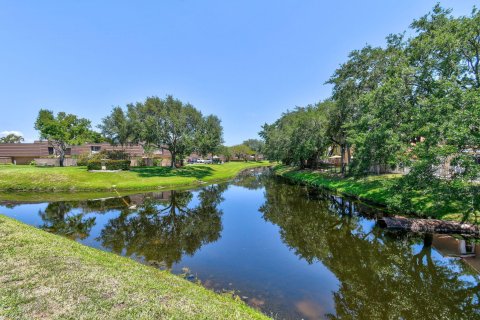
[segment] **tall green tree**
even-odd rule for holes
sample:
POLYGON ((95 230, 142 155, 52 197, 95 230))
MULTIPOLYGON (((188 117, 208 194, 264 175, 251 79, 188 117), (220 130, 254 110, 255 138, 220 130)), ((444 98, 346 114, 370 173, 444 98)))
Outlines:
POLYGON ((82 144, 83 143, 89 141, 92 136, 90 121, 84 118, 79 118, 75 115, 71 114, 67 114, 64 112, 60 112, 55 116, 51 110, 40 109, 35 125, 35 129, 39 131, 41 139, 46 139, 56 152, 60 161, 60 166, 64 166, 64 162, 66 151, 69 146, 82 144))
POLYGON ((408 173, 394 186, 397 195, 388 200, 392 205, 405 211, 413 211, 415 199, 422 193, 435 194, 439 205, 454 194, 469 200, 464 217, 480 216, 479 192, 480 167, 477 163, 480 149, 480 13, 475 7, 469 16, 454 17, 449 10, 436 5, 431 12, 413 22, 410 27, 409 38, 401 34, 388 36, 385 47, 367 46, 350 54, 347 61, 338 68, 328 82, 334 86, 328 111, 317 114, 320 109, 297 108, 282 115, 275 123, 263 126, 261 134, 265 141, 265 152, 270 158, 301 166, 313 159, 326 140, 341 147, 342 175, 346 175, 346 163, 356 175, 387 172, 392 169, 405 168, 408 173), (314 122, 315 116, 326 118, 328 123, 326 131, 320 121, 314 122))
POLYGON ((223 128, 220 120, 217 116, 213 115, 205 116, 201 123, 197 135, 195 143, 195 148, 199 155, 206 157, 210 153, 214 154, 218 152, 223 142, 223 128))
POLYGON ((110 115, 102 119, 102 123, 98 126, 101 130, 102 134, 106 137, 108 141, 114 145, 119 145, 123 148, 131 142, 133 138, 133 125, 128 116, 121 107, 114 107, 110 115))
POLYGON ((175 167, 178 158, 183 159, 184 156, 194 151, 195 139, 202 122, 202 114, 190 104, 185 104, 171 96, 167 96, 165 100, 157 97, 150 97, 138 108, 139 122, 141 126, 140 139, 157 148, 163 148, 169 151, 171 155, 171 168, 175 167))
POLYGON ((333 105, 329 100, 316 105, 312 105, 302 108, 296 108, 295 110, 284 113, 281 118, 271 125, 265 124, 259 134, 265 141, 264 152, 267 157, 272 160, 282 161, 287 164, 294 164, 303 167, 307 164, 311 165, 317 163, 319 159, 324 156, 329 145, 331 145, 331 140, 327 133, 329 126, 328 118, 333 105))

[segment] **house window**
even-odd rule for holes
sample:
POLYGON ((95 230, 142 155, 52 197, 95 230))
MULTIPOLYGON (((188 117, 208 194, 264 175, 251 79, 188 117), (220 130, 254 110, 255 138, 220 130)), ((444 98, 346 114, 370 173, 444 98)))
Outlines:
POLYGON ((94 154, 99 153, 101 149, 101 147, 99 146, 91 146, 91 153, 94 154))
POLYGON ((48 154, 50 155, 54 155, 54 148, 52 147, 48 147, 48 154))
POLYGON ((71 148, 66 148, 65 153, 65 155, 71 155, 71 148))

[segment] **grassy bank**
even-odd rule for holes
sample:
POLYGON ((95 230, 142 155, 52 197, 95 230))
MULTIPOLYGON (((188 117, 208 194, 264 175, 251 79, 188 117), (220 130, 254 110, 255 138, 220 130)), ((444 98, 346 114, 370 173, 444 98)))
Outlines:
POLYGON ((413 210, 409 212, 404 212, 399 208, 391 205, 388 200, 395 197, 395 192, 392 186, 400 179, 401 175, 391 174, 375 176, 370 176, 362 178, 341 178, 336 175, 317 171, 305 170, 299 170, 285 166, 276 166, 274 170, 277 175, 284 177, 291 181, 316 187, 324 188, 374 204, 387 207, 390 210, 400 214, 406 214, 421 217, 431 217, 439 219, 460 221, 463 216, 461 210, 467 206, 460 200, 453 201, 439 202, 435 195, 423 193, 420 191, 414 195, 411 199, 413 206, 413 210))
POLYGON ((208 183, 231 179, 241 171, 250 168, 269 165, 269 162, 230 162, 222 165, 191 165, 176 169, 164 167, 151 167, 133 168, 129 171, 115 172, 88 172, 85 167, 63 167, 5 166, 0 166, 0 191, 98 191, 113 190, 113 185, 118 190, 150 190, 161 188, 193 187, 208 183))
POLYGON ((0 319, 140 319, 267 319, 267 317, 249 307, 242 302, 213 292, 167 272, 143 265, 130 259, 88 247, 67 239, 34 228, 0 215, 0 309, 0 319))

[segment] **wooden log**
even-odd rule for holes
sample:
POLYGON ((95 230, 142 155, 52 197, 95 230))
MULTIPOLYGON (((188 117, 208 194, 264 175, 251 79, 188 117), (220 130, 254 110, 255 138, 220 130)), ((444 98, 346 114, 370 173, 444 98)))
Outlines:
POLYGON ((391 230, 401 230, 413 232, 426 233, 456 234, 469 234, 478 236, 480 235, 480 231, 479 227, 471 224, 457 222, 432 219, 415 219, 396 216, 394 217, 384 217, 378 220, 378 224, 382 227, 391 230))

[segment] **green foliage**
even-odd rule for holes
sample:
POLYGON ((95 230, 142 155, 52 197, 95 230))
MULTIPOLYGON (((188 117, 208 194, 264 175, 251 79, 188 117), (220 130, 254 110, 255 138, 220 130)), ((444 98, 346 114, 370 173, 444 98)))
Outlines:
POLYGON ((217 154, 222 156, 224 157, 226 162, 230 161, 230 160, 232 156, 231 148, 223 145, 222 145, 217 148, 217 154))
POLYGON ((257 139, 249 139, 242 142, 244 143, 242 144, 247 146, 253 151, 257 154, 262 153, 265 145, 264 141, 257 139))
POLYGON ((177 163, 177 159, 181 160, 191 153, 196 151, 203 155, 216 152, 223 141, 223 129, 218 118, 213 115, 204 117, 201 112, 188 103, 184 103, 170 96, 163 99, 156 97, 148 97, 145 101, 127 105, 126 113, 119 107, 114 108, 110 116, 104 118, 101 128, 103 133, 114 143, 124 145, 128 143, 142 143, 146 149, 167 149, 171 154, 172 158, 171 165, 172 169, 177 163))
POLYGON ((101 170, 102 168, 102 164, 104 164, 106 168, 106 170, 121 170, 128 171, 130 168, 130 160, 102 160, 104 161, 98 160, 90 160, 87 165, 87 169, 90 170, 101 170))
POLYGON ((230 154, 236 157, 245 161, 248 161, 250 155, 253 155, 254 153, 249 147, 243 144, 238 144, 240 145, 236 145, 229 148, 230 152, 230 154))
POLYGON ((102 168, 102 162, 99 160, 89 160, 87 163, 87 169, 90 170, 101 170, 102 168))
POLYGON ((133 125, 132 123, 121 107, 114 107, 110 115, 102 119, 102 124, 98 125, 102 133, 107 139, 111 143, 114 145, 119 145, 123 147, 132 142, 134 133, 133 132, 133 125))
POLYGON ((195 144, 197 144, 195 148, 198 154, 205 157, 210 153, 214 154, 218 151, 223 142, 223 130, 220 119, 213 115, 209 115, 203 119, 199 128, 195 144))
POLYGON ((283 114, 281 118, 271 125, 265 124, 262 128, 260 135, 265 141, 263 151, 268 158, 272 160, 282 161, 286 164, 295 164, 303 167, 306 161, 315 162, 325 155, 326 149, 332 144, 327 135, 328 123, 328 115, 334 104, 330 101, 325 101, 314 106, 312 105, 302 108, 298 107, 293 111, 289 111, 283 114))
POLYGON ((128 160, 130 159, 130 155, 124 151, 122 150, 101 150, 100 152, 92 154, 90 153, 84 153, 77 156, 77 165, 80 166, 87 166, 89 161, 101 161, 102 159, 119 160, 128 160))
POLYGON ((71 114, 67 114, 64 112, 59 112, 56 117, 51 110, 40 109, 34 128, 40 132, 40 138, 48 140, 49 144, 55 149, 60 159, 60 166, 63 166, 66 150, 68 146, 81 144, 91 139, 92 135, 90 121, 83 118, 79 118, 75 115, 71 114))
POLYGON ((76 157, 77 161, 77 166, 87 166, 89 160, 93 160, 91 158, 91 154, 89 153, 84 153, 82 154, 81 154, 76 157))
POLYGON ((0 143, 20 143, 24 141, 24 139, 22 136, 18 136, 18 135, 12 133, 0 138, 0 143))
POLYGON ((396 168, 408 168, 409 173, 396 185, 396 193, 389 201, 395 206, 408 211, 415 207, 414 200, 419 193, 438 195, 433 200, 433 207, 441 207, 454 194, 469 199, 464 208, 466 218, 480 215, 477 184, 480 179, 480 167, 474 158, 480 154, 480 13, 475 7, 470 16, 452 17, 451 12, 436 5, 432 12, 413 22, 411 26, 412 36, 407 39, 402 35, 389 35, 385 47, 366 47, 351 52, 347 61, 338 68, 328 82, 333 85, 332 97, 325 108, 311 106, 284 113, 281 118, 271 125, 265 124, 260 135, 266 140, 265 153, 269 158, 300 166, 326 156, 327 146, 334 145, 340 148, 341 172, 345 176, 348 161, 350 173, 358 177, 374 173, 384 173, 396 168))

